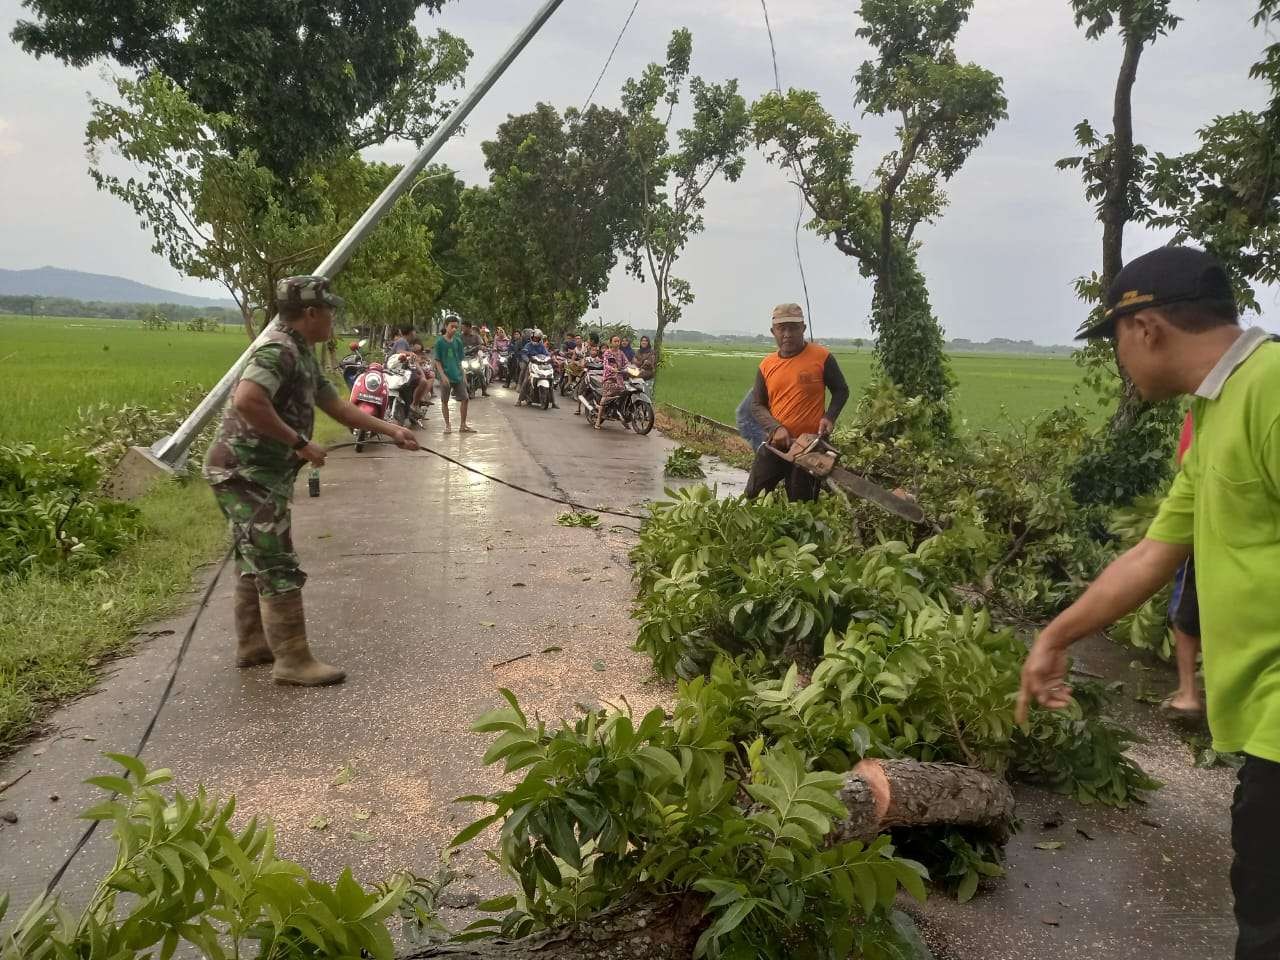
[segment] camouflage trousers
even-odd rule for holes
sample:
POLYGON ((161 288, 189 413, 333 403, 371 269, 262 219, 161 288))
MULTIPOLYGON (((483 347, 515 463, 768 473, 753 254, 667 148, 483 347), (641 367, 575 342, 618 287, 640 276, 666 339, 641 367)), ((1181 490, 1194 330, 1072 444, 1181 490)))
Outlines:
POLYGON ((300 568, 291 535, 291 496, 287 493, 278 493, 244 479, 236 478, 212 485, 216 501, 230 523, 237 567, 242 576, 253 576, 261 596, 274 596, 301 589, 308 577, 300 568))

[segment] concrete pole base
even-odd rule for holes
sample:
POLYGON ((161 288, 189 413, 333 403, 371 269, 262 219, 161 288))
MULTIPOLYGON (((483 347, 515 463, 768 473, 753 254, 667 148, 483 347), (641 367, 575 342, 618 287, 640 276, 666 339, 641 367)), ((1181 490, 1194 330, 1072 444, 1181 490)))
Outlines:
POLYGON ((105 485, 105 491, 109 497, 119 500, 134 500, 147 492, 157 479, 175 477, 175 470, 156 457, 149 448, 134 446, 128 449, 108 478, 105 485))

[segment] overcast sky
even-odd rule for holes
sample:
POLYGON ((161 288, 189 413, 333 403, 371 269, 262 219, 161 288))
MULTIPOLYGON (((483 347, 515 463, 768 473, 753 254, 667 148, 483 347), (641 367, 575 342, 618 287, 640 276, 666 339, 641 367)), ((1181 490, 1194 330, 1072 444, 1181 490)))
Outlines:
MULTIPOLYGON (((1011 113, 948 186, 952 204, 937 224, 921 230, 922 260, 936 311, 949 337, 1033 339, 1042 343, 1067 343, 1083 316, 1070 282, 1100 263, 1100 228, 1074 174, 1056 171, 1053 161, 1074 152, 1072 126, 1085 117, 1106 128, 1120 49, 1117 37, 1090 42, 1073 26, 1068 0, 979 0, 959 39, 959 54, 1002 75, 1011 113)), ((51 60, 34 61, 7 39, 21 12, 19 0, 0 2, 0 268, 55 266, 112 274, 188 293, 220 296, 220 287, 187 280, 150 252, 148 239, 125 204, 95 190, 87 175, 82 141, 89 94, 108 89, 99 69, 72 71, 51 60)), ((705 232, 691 243, 677 270, 691 281, 697 298, 682 324, 713 331, 764 330, 775 302, 804 299, 791 243, 797 196, 779 171, 753 152, 741 182, 711 191, 705 232)), ((1183 25, 1144 54, 1133 107, 1137 139, 1153 149, 1171 153, 1193 146, 1195 130, 1217 114, 1260 105, 1265 91, 1246 74, 1267 39, 1248 22, 1257 0, 1174 0, 1183 25)), ((561 107, 583 103, 631 5, 631 0, 567 0, 440 157, 472 181, 485 179, 479 143, 507 116, 544 101, 561 107)), ((671 29, 687 26, 694 35, 694 71, 712 80, 736 76, 749 100, 774 85, 768 42, 758 0, 640 0, 639 10, 600 88, 596 101, 615 105, 622 81, 662 55, 671 29)), ((771 0, 782 85, 816 89, 827 108, 862 133, 858 168, 865 177, 890 142, 890 127, 860 117, 852 102, 851 76, 869 50, 856 36, 856 0, 771 0)), ((808 234, 800 238, 818 336, 866 336, 870 288, 850 260, 808 234)), ((480 76, 542 0, 453 0, 439 17, 420 19, 423 30, 442 26, 465 37, 475 51, 470 78, 480 76)), ((600 309, 605 317, 649 326, 653 312, 651 290, 618 271, 600 309)), ((1161 236, 1130 231, 1126 254, 1133 256, 1163 241, 1161 236)), ((413 147, 391 145, 372 154, 382 160, 404 160, 413 147)), ((1272 327, 1280 294, 1268 289, 1260 297, 1272 327)))

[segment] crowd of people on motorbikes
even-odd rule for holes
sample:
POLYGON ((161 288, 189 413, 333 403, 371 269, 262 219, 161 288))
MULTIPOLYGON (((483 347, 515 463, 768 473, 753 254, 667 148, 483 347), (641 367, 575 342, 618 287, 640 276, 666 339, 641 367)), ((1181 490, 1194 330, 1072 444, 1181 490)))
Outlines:
MULTIPOLYGON (((584 413, 596 430, 612 419, 641 435, 649 433, 655 423, 650 387, 656 372, 657 356, 647 335, 634 346, 630 337, 614 335, 603 341, 598 331, 568 333, 557 345, 538 328, 525 328, 508 335, 506 330, 448 316, 431 346, 426 346, 412 324, 400 324, 381 350, 381 361, 367 339, 353 342, 338 366, 351 392, 351 402, 370 414, 415 429, 422 426, 430 406, 439 398, 446 433, 452 433, 450 399, 457 402, 460 418, 459 433, 474 433, 467 421, 469 402, 476 397, 487 397, 490 384, 499 383, 516 392, 516 406, 558 408, 557 395, 574 400, 576 416, 584 413)), ((366 438, 356 433, 357 450, 366 438)))

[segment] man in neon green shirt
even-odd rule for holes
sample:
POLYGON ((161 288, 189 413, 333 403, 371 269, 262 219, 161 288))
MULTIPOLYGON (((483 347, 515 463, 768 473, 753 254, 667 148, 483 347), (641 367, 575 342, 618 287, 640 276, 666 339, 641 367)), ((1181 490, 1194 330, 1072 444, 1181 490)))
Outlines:
POLYGON ((1035 641, 1023 669, 1017 716, 1023 720, 1032 699, 1051 709, 1068 704, 1067 648, 1075 641, 1108 626, 1156 593, 1194 549, 1200 606, 1207 709, 1215 750, 1246 754, 1232 808, 1233 862, 1231 876, 1238 930, 1236 960, 1274 960, 1280 956, 1280 613, 1280 344, 1260 329, 1241 330, 1229 279, 1214 257, 1193 248, 1165 247, 1134 260, 1123 269, 1108 292, 1104 319, 1081 335, 1085 338, 1114 337, 1117 357, 1145 399, 1153 401, 1191 394, 1195 439, 1146 539, 1111 564, 1075 604, 1050 623, 1035 641))

